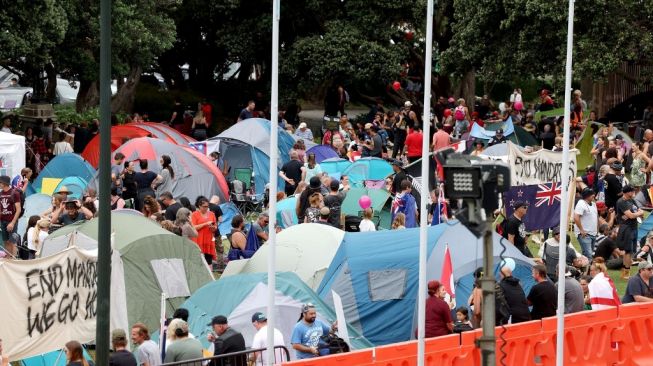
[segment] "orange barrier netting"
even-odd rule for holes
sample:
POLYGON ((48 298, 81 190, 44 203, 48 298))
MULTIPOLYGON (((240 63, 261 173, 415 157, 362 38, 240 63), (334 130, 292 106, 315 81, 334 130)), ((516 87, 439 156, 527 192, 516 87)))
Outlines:
MULTIPOLYGON (((564 354, 564 365, 634 365, 653 365, 653 320, 650 316, 653 312, 653 303, 635 303, 607 309, 565 315, 564 354)), ((556 359, 556 337, 557 321, 555 317, 495 328, 496 346, 496 364, 511 366, 554 366, 556 359)), ((299 366, 356 365, 367 366, 415 366, 417 362, 417 341, 409 341, 348 353, 287 363, 288 365, 299 366)), ((435 338, 427 339, 425 343, 425 365, 432 366, 481 365, 481 353, 475 344, 482 334, 480 328, 472 331, 435 338)))

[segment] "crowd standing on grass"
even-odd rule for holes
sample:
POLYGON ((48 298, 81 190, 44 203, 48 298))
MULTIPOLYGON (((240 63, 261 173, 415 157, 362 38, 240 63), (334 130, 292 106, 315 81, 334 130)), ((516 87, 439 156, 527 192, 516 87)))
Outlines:
MULTIPOLYGON (((640 241, 635 237, 645 209, 653 207, 649 190, 653 165, 653 130, 643 129, 640 138, 629 144, 612 123, 598 124, 597 114, 589 108, 577 89, 571 106, 571 145, 572 149, 586 130, 591 128, 593 161, 577 179, 571 233, 561 239, 559 226, 536 234, 525 231, 524 220, 530 210, 528 201, 513 202, 514 213, 506 218, 502 236, 526 256, 534 257, 527 244, 543 235, 531 274, 536 284, 527 294, 509 266, 502 266, 496 289, 496 324, 516 323, 556 315, 556 285, 565 282, 565 314, 633 302, 653 302, 653 232, 640 241), (607 269, 621 269, 621 278, 628 280, 626 291, 620 299, 607 269), (559 256, 564 256, 565 276, 559 279, 557 268, 559 256), (572 244, 572 236, 578 241, 580 252, 572 244)), ((388 108, 379 98, 367 115, 350 119, 345 110, 350 95, 341 84, 330 89, 325 101, 325 115, 334 118, 333 126, 313 127, 299 117, 300 109, 282 110, 273 119, 262 95, 248 101, 233 122, 239 123, 252 117, 273 120, 297 140, 278 174, 284 187, 275 199, 281 201, 295 197, 295 212, 299 223, 314 223, 343 229, 350 218, 342 212, 342 205, 351 189, 348 175, 331 176, 324 172, 315 154, 307 151, 307 144, 329 145, 340 158, 353 162, 366 156, 387 159, 394 171, 384 185, 393 197, 390 211, 392 231, 417 227, 422 213, 433 226, 451 219, 459 202, 450 202, 438 188, 430 193, 427 212, 420 212, 407 166, 421 159, 423 140, 428 139, 431 152, 462 142, 472 156, 481 156, 487 147, 508 142, 502 128, 496 128, 493 136, 486 140, 469 137, 474 126, 485 128, 510 119, 539 143, 534 149, 562 150, 562 118, 534 119, 535 112, 552 110, 555 105, 551 91, 541 89, 538 103, 525 103, 519 88, 497 105, 486 95, 473 101, 473 113, 465 99, 439 95, 430 116, 422 116, 418 102, 422 84, 411 82, 409 97, 398 109, 388 108), (427 137, 423 132, 427 123, 431 130, 427 137)), ((270 230, 281 231, 281 226, 270 227, 268 211, 235 215, 230 222, 230 232, 219 231, 224 218, 219 196, 200 196, 194 201, 171 193, 178 177, 173 167, 174 156, 156 156, 162 170, 150 171, 151 158, 128 159, 120 152, 114 154, 111 169, 111 210, 133 208, 171 232, 195 242, 208 265, 220 272, 228 260, 247 258, 268 241, 270 230)), ((21 131, 5 118, 2 131, 25 135, 27 164, 17 177, 0 176, 0 224, 4 257, 27 260, 38 258, 42 244, 52 230, 91 218, 97 214, 97 192, 91 189, 74 198, 65 186, 53 194, 51 208, 29 218, 26 232, 17 233, 17 221, 23 214, 27 186, 53 157, 68 152, 80 153, 99 131, 98 119, 77 125, 41 120, 21 131)), ((150 339, 150 329, 138 322, 129 331, 136 350, 128 351, 126 330, 113 331, 111 365, 153 365, 202 357, 200 344, 189 331, 187 313, 169 323, 165 357, 160 354, 158 345, 150 339)), ((475 329, 482 325, 481 269, 475 272, 477 283, 469 299, 455 306, 438 280, 429 281, 426 309, 427 337, 475 329)), ((322 339, 337 327, 317 320, 313 304, 305 304, 291 336, 275 330, 275 345, 284 345, 284 337, 289 336, 297 358, 315 357, 329 353, 322 339)), ((200 140, 208 138, 213 118, 211 105, 203 100, 193 115, 176 99, 169 119, 163 122, 200 140)), ((208 339, 214 346, 214 355, 245 351, 245 341, 239 330, 231 328, 225 315, 214 314, 208 339)), ((380 230, 377 211, 372 207, 363 207, 354 224, 360 232, 380 230)), ((252 315, 252 325, 258 330, 252 344, 256 348, 266 348, 267 317, 259 312, 252 315)), ((211 364, 231 365, 243 362, 266 363, 266 353, 233 356, 211 364)), ((80 353, 81 346, 74 341, 66 345, 66 355, 70 365, 89 365, 80 353)), ((233 163, 216 151, 208 157, 226 177, 233 163)), ((128 122, 149 121, 146 113, 130 116, 128 122)))

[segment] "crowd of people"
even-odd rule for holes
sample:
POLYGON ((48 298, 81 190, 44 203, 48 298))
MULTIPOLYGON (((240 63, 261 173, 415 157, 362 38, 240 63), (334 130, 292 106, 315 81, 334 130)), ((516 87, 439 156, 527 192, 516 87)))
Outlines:
MULTIPOLYGON (((556 282, 565 281, 565 313, 632 302, 653 301, 652 261, 653 233, 640 243, 636 239, 638 223, 650 201, 646 188, 653 165, 653 131, 645 130, 642 140, 628 146, 610 123, 594 133, 595 143, 591 153, 595 161, 577 181, 576 201, 573 216, 573 233, 582 249, 579 253, 571 244, 571 235, 561 239, 559 227, 544 231, 545 239, 541 245, 532 272, 536 284, 527 295, 507 264, 502 267, 496 293, 496 324, 515 323, 555 315, 557 305, 556 282), (607 268, 621 268, 623 279, 628 279, 626 293, 619 299, 607 268), (565 278, 559 280, 556 266, 560 255, 565 255, 567 265, 565 278), (637 262, 637 274, 631 276, 631 266, 637 262)), ((469 142, 471 155, 481 155, 487 146, 507 142, 503 129, 497 129, 494 137, 488 141, 471 138, 470 132, 476 123, 481 127, 510 120, 535 137, 541 149, 562 150, 562 119, 535 121, 534 112, 553 109, 553 102, 547 90, 541 92, 540 104, 525 106, 519 88, 497 108, 487 96, 478 99, 471 114, 464 99, 439 97, 430 117, 424 120, 413 101, 406 101, 400 110, 390 110, 379 99, 366 117, 351 122, 344 110, 343 95, 339 88, 333 103, 338 117, 338 125, 313 130, 295 114, 289 121, 282 110, 277 118, 281 127, 295 136, 296 142, 279 172, 284 188, 275 198, 278 202, 296 196, 295 212, 299 223, 316 223, 343 229, 347 219, 340 209, 351 187, 348 176, 332 177, 323 172, 314 154, 308 153, 304 141, 330 145, 340 157, 353 161, 363 157, 385 158, 393 165, 393 174, 382 185, 394 196, 391 209, 391 230, 417 227, 420 213, 411 182, 404 168, 422 157, 422 140, 428 137, 430 149, 438 150, 460 141, 469 142), (434 134, 423 137, 424 123, 429 123, 434 134)), ((219 228, 224 216, 218 196, 198 196, 193 203, 186 197, 174 197, 172 188, 175 177, 171 156, 159 156, 160 172, 149 171, 147 159, 127 160, 123 154, 115 153, 111 170, 111 209, 134 208, 169 231, 196 242, 208 265, 223 269, 226 261, 249 257, 268 240, 269 230, 281 231, 281 227, 269 228, 269 213, 263 210, 251 224, 245 212, 231 218, 231 232, 222 233, 219 228)), ((61 129, 50 121, 43 121, 24 131, 28 148, 27 165, 17 177, 0 176, 0 225, 7 255, 27 260, 36 258, 49 233, 57 228, 94 217, 98 206, 97 192, 89 188, 82 197, 72 197, 65 187, 54 193, 51 208, 38 215, 29 217, 26 232, 17 234, 17 222, 23 213, 27 185, 52 156, 67 152, 80 153, 99 129, 96 120, 77 126, 69 125, 61 129)), ((137 323, 131 328, 131 340, 137 347, 133 354, 126 349, 127 336, 124 330, 113 331, 112 365, 157 364, 202 357, 201 345, 188 330, 188 311, 177 309, 176 317, 168 324, 164 358, 150 337, 145 324, 137 323)), ((482 297, 478 282, 466 304, 454 305, 439 281, 428 283, 427 317, 427 337, 474 329, 482 324, 482 297)), ((320 340, 335 328, 316 320, 314 305, 306 304, 291 339, 297 358, 314 357, 328 352, 320 340)), ((226 316, 218 315, 212 319, 209 341, 215 344, 215 355, 246 350, 242 334, 229 327, 226 316)), ((528 202, 520 201, 513 204, 514 213, 505 219, 504 237, 527 256, 532 256, 527 246, 529 239, 523 221, 528 212, 528 202)), ((597 114, 588 111, 580 91, 575 91, 572 106, 572 144, 576 143, 586 128, 592 128, 597 114)), ((451 219, 456 203, 448 201, 438 188, 429 197, 428 221, 434 225, 451 219)), ((200 105, 191 125, 195 138, 206 138, 212 112, 200 105)), ((379 230, 378 213, 368 206, 362 209, 356 225, 361 232, 379 230)), ((266 318, 261 312, 252 315, 252 324, 258 330, 252 348, 265 348, 266 318)), ((257 101, 252 99, 240 113, 236 122, 265 115, 265 111, 257 111, 257 101)), ((65 346, 70 364, 87 365, 79 355, 79 344, 71 342, 65 346)), ((188 115, 177 101, 169 123, 178 128, 188 115)), ((229 172, 230 162, 215 151, 209 156, 222 173, 229 172)), ((275 345, 283 345, 284 335, 275 329, 275 345)), ((258 364, 265 361, 265 353, 251 355, 258 364)), ((234 362, 245 362, 244 356, 235 356, 234 362)), ((11 120, 2 129, 11 131, 11 120)), ((483 275, 480 269, 475 274, 477 281, 483 275)), ((142 121, 143 117, 135 115, 133 121, 142 121)))

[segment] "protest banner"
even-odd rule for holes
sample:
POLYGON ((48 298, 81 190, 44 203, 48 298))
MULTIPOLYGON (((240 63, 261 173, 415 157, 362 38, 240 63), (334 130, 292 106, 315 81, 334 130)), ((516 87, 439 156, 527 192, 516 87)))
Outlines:
POLYGON ((0 261, 0 295, 3 304, 0 316, 0 337, 3 341, 5 353, 13 361, 45 353, 60 348, 71 339, 83 343, 95 340, 97 287, 97 253, 72 247, 52 256, 28 261, 0 261))
MULTIPOLYGON (((562 153, 543 149, 532 153, 527 153, 520 150, 513 143, 508 142, 509 148, 508 161, 511 171, 511 186, 541 184, 553 182, 561 182, 562 178, 562 153)), ((570 182, 575 179, 577 172, 576 156, 577 150, 570 150, 570 159, 569 172, 570 182)))

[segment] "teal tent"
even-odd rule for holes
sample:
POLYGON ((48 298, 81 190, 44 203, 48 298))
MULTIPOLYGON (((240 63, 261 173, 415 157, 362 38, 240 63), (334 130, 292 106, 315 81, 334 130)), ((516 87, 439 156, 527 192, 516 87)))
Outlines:
MULTIPOLYGON (((229 325, 243 334, 247 346, 250 347, 256 331, 252 324, 252 315, 256 312, 267 313, 267 300, 268 296, 267 273, 254 273, 229 276, 207 284, 198 290, 180 306, 189 310, 189 319, 190 331, 197 339, 201 340, 205 348, 209 346, 207 336, 211 330, 209 325, 213 316, 222 315, 227 316, 229 325)), ((310 303, 315 305, 318 314, 318 318, 328 323, 335 321, 336 317, 334 310, 318 297, 294 272, 279 272, 276 276, 275 319, 275 327, 280 330, 283 335, 286 346, 291 352, 291 360, 295 355, 290 343, 291 334, 301 312, 301 304, 310 303)), ((364 338, 355 329, 348 325, 351 349, 361 349, 371 347, 371 343, 364 338)))

